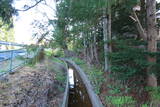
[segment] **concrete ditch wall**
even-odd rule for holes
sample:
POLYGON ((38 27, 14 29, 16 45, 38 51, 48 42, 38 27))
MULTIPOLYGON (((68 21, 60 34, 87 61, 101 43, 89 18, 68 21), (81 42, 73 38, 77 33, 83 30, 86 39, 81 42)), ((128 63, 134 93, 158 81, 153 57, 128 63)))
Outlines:
POLYGON ((103 105, 99 98, 97 94, 95 94, 94 90, 91 84, 83 70, 76 64, 72 61, 67 59, 61 59, 64 61, 68 63, 69 65, 70 66, 74 68, 80 76, 85 86, 88 93, 90 99, 93 106, 94 107, 103 107, 103 105))
POLYGON ((67 80, 66 84, 65 91, 63 99, 62 107, 68 107, 68 103, 69 93, 69 75, 68 70, 65 66, 64 69, 64 71, 68 72, 67 73, 67 80))
MULTIPOLYGON (((67 77, 65 90, 63 98, 63 101, 61 107, 68 107, 68 103, 69 93, 69 74, 67 64, 66 62, 66 66, 61 64, 57 63, 63 70, 63 71, 67 73, 67 77)), ((62 59, 62 61, 63 61, 63 60, 62 59)))

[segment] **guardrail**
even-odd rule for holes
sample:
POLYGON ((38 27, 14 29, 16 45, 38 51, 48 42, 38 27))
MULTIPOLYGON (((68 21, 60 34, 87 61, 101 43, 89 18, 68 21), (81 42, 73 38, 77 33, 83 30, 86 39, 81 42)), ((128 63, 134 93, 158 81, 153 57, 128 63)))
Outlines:
MULTIPOLYGON (((15 44, 13 44, 13 43, 9 45, 13 46, 17 46, 22 47, 21 49, 11 50, 0 50, 0 76, 7 73, 15 71, 15 69, 16 69, 23 66, 25 64, 26 64, 27 61, 32 58, 36 55, 37 55, 39 51, 38 47, 37 50, 35 52, 31 52, 27 51, 27 48, 23 46, 25 45, 19 44, 21 45, 15 44)), ((8 45, 7 42, 5 44, 0 42, 0 45, 8 45)))
POLYGON ((10 56, 15 57, 19 54, 20 55, 25 54, 25 49, 18 49, 16 50, 10 50, 0 51, 0 62, 4 61, 11 58, 12 57, 10 56))
POLYGON ((21 46, 19 47, 27 46, 24 44, 20 44, 12 42, 0 41, 0 44, 2 45, 6 45, 17 46, 21 46))
POLYGON ((8 72, 11 72, 17 68, 25 64, 28 56, 28 51, 27 53, 26 49, 17 49, 19 50, 14 50, 0 51, 0 75, 4 74, 8 72))
POLYGON ((14 70, 20 67, 21 67, 26 64, 29 60, 33 58, 39 53, 40 49, 41 48, 37 48, 37 50, 33 52, 28 52, 27 49, 10 50, 4 51, 0 51, 0 75, 2 75, 10 72, 14 72, 14 70))

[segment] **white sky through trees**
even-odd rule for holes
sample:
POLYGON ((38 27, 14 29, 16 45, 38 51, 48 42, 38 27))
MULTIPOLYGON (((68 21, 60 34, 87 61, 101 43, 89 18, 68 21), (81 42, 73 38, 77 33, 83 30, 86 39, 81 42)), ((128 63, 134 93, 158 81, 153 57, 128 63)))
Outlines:
MULTIPOLYGON (((32 36, 33 34, 33 29, 32 22, 33 24, 34 20, 38 20, 42 22, 47 20, 47 18, 48 16, 51 20, 52 19, 55 17, 55 8, 56 8, 55 4, 55 0, 45 0, 47 1, 47 5, 50 5, 48 6, 47 6, 43 4, 45 2, 40 3, 35 7, 27 11, 20 11, 18 16, 14 16, 14 24, 15 38, 15 42, 19 43, 23 43, 28 44, 35 43, 35 39, 34 41, 32 36), (45 13, 47 14, 47 17, 46 17, 41 13, 45 13)), ((26 4, 30 6, 34 5, 34 4, 33 0, 15 0, 14 5, 16 9, 23 9, 24 5, 26 4)), ((36 31, 39 32, 41 31, 36 31)))
MULTIPOLYGON (((46 12, 47 16, 48 17, 52 19, 55 18, 55 11, 56 7, 55 4, 55 0, 46 0, 48 5, 49 5, 49 7, 44 5, 44 4, 41 3, 39 4, 35 7, 27 11, 23 12, 23 11, 18 13, 20 14, 18 16, 14 16, 14 24, 15 38, 15 42, 19 43, 23 43, 28 44, 35 43, 35 40, 33 40, 33 36, 32 38, 33 32, 33 26, 31 24, 35 21, 33 20, 38 20, 42 22, 47 19, 43 16, 41 12, 46 12), (51 8, 52 6, 52 10, 51 8)), ((34 0, 15 0, 15 1, 14 5, 16 9, 23 9, 23 6, 26 4, 32 6, 34 4, 33 1, 34 0)), ((160 0, 157 0, 157 2, 160 2, 160 0)))

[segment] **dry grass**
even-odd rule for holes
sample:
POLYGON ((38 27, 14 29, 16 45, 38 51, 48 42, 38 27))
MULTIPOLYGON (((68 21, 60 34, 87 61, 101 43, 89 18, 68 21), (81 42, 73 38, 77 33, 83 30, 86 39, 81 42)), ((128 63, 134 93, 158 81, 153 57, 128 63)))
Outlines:
POLYGON ((48 60, 46 60, 42 62, 37 64, 33 67, 24 67, 20 69, 15 73, 13 74, 8 74, 4 79, 3 77, 0 81, 0 107, 59 107, 62 102, 63 92, 61 92, 57 89, 57 85, 58 85, 55 79, 55 75, 53 65, 53 64, 55 64, 48 60))

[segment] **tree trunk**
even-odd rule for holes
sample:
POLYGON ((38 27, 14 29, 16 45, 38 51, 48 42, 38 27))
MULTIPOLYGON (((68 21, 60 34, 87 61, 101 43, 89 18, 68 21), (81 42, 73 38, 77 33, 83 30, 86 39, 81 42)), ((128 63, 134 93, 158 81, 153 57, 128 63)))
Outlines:
POLYGON ((107 72, 108 70, 108 57, 107 56, 109 51, 108 46, 107 39, 108 41, 107 28, 108 30, 107 26, 108 22, 107 24, 107 18, 106 9, 104 9, 103 12, 104 12, 103 15, 103 32, 104 46, 104 57, 105 61, 104 66, 104 71, 107 72))
MULTIPOLYGON (((157 87, 157 80, 156 76, 152 73, 151 74, 152 70, 152 68, 150 65, 147 69, 148 76, 147 79, 147 85, 151 87, 157 87)), ((157 50, 157 41, 155 40, 149 40, 148 43, 148 51, 151 52, 156 52, 157 50)), ((152 63, 156 63, 156 57, 154 57, 148 56, 148 62, 152 63)))
POLYGON ((146 28, 146 5, 145 0, 140 0, 141 7, 140 16, 141 16, 140 21, 143 27, 146 28))
MULTIPOLYGON (((108 6, 108 40, 111 42, 107 45, 109 45, 109 52, 112 52, 111 39, 111 23, 112 19, 111 14, 112 16, 111 11, 111 5, 109 1, 108 6)), ((108 63, 109 67, 110 67, 111 66, 108 60, 108 63)), ((111 72, 110 68, 108 70, 108 72, 111 72)))
MULTIPOLYGON (((112 18, 111 14, 112 16, 111 11, 111 6, 112 5, 108 4, 108 40, 111 40, 111 24, 112 19, 111 16, 112 18)), ((112 50, 112 47, 110 43, 109 45, 109 52, 113 51, 112 50)))
POLYGON ((98 57, 97 49, 96 42, 96 35, 94 35, 94 42, 93 46, 94 50, 94 56, 97 64, 99 65, 100 63, 98 57))
POLYGON ((91 62, 94 62, 94 54, 93 47, 93 43, 90 43, 90 52, 91 58, 91 62))
POLYGON ((62 46, 64 53, 65 57, 69 57, 69 52, 67 44, 64 42, 63 43, 63 48, 62 46))
MULTIPOLYGON (((157 39, 156 41, 158 34, 157 36, 156 21, 156 14, 155 16, 156 10, 156 0, 147 0, 146 5, 147 3, 147 30, 148 46, 148 52, 157 52, 157 39)), ((152 68, 150 65, 147 69, 147 75, 148 73, 147 81, 147 85, 151 87, 157 87, 157 80, 156 76, 152 73, 150 72, 152 72, 152 68)), ((151 63, 156 63, 156 57, 148 56, 148 61, 151 63)))
MULTIPOLYGON (((148 5, 146 5, 147 9, 147 32, 148 48, 148 52, 154 53, 157 52, 157 37, 158 35, 156 25, 156 14, 155 16, 156 10, 156 0, 147 0, 146 4, 148 5)), ((156 87, 157 87, 157 78, 155 74, 153 72, 152 66, 149 66, 147 69, 147 86, 151 88, 154 88, 154 90, 152 90, 151 91, 150 93, 149 91, 149 99, 152 105, 152 106, 157 107, 158 107, 157 103, 155 103, 155 99, 153 97, 152 99, 152 94, 154 94, 158 93, 155 90, 156 87), (152 91, 155 91, 154 92, 155 93, 152 93, 152 91)), ((148 62, 151 63, 156 63, 156 57, 154 56, 148 56, 148 62)))
POLYGON ((90 52, 89 48, 85 49, 88 51, 86 51, 87 55, 87 64, 90 65, 91 63, 90 52))
POLYGON ((85 36, 83 40, 84 53, 84 58, 86 61, 87 57, 87 48, 85 36))

